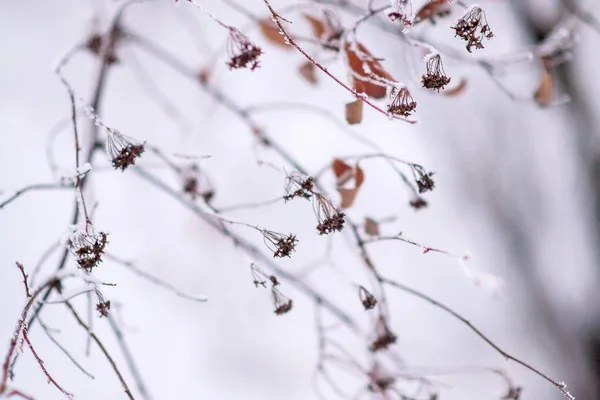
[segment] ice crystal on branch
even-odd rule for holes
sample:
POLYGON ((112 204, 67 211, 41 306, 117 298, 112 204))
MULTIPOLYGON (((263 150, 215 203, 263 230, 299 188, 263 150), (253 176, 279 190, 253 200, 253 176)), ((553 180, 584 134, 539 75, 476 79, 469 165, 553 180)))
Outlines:
POLYGON ((251 42, 244 34, 234 27, 229 27, 230 34, 228 42, 228 54, 230 58, 227 64, 230 69, 248 68, 252 70, 256 69, 259 65, 259 58, 262 53, 263 55, 262 49, 251 42))
POLYGON ((298 242, 296 236, 291 234, 287 236, 282 234, 271 231, 265 230, 262 232, 265 243, 273 253, 273 257, 283 258, 284 257, 291 257, 291 252, 295 250, 296 243, 298 242))
POLYGON ((75 257, 79 267, 87 272, 91 272, 93 268, 98 266, 102 261, 102 256, 108 242, 106 233, 102 232, 97 234, 76 230, 67 240, 66 245, 75 257))
POLYGON ((111 160, 112 164, 115 169, 120 169, 123 171, 128 167, 135 164, 136 159, 144 153, 145 147, 143 143, 139 143, 132 139, 122 134, 118 130, 112 129, 108 129, 108 137, 106 143, 106 150, 111 160))
POLYGON ((412 97, 409 91, 405 85, 400 88, 394 88, 391 93, 391 101, 387 108, 387 113, 392 116, 399 115, 403 117, 407 117, 411 115, 411 113, 415 111, 417 104, 412 97))
POLYGON ((422 79, 421 80, 423 87, 439 91, 440 89, 444 89, 444 87, 450 83, 451 79, 445 73, 442 62, 440 54, 431 54, 426 57, 426 75, 422 75, 422 79))
POLYGON ((484 12, 480 7, 473 5, 467 9, 463 17, 459 19, 456 25, 451 28, 455 30, 455 35, 468 42, 466 47, 469 52, 472 52, 471 48, 482 49, 484 48, 482 41, 484 38, 491 39, 494 35, 489 26, 484 12))

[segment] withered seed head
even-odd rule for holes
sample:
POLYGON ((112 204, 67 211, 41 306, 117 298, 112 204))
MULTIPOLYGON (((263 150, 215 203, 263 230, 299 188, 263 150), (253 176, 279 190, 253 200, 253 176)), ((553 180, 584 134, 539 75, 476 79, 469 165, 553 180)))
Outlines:
POLYGON ((393 23, 398 20, 405 25, 412 25, 412 4, 410 0, 391 0, 391 9, 388 13, 388 16, 393 23))
POLYGON ((439 91, 439 90, 444 88, 452 80, 444 72, 443 66, 440 54, 435 54, 428 58, 426 64, 426 75, 422 75, 422 84, 425 88, 439 91))
POLYGON ((416 197, 409 202, 410 206, 417 210, 427 207, 428 204, 426 200, 421 197, 416 197))
POLYGON ((180 168, 180 175, 182 182, 182 191, 194 200, 198 197, 202 197, 207 204, 214 197, 215 189, 208 176, 197 164, 191 164, 180 168))
POLYGON ((362 286, 360 286, 359 291, 359 295, 361 302, 366 310, 369 310, 374 308, 377 303, 377 301, 373 295, 366 289, 362 286))
POLYGON ((115 169, 120 169, 123 171, 128 167, 135 164, 136 159, 145 151, 145 146, 113 129, 108 129, 108 137, 106 143, 106 149, 108 154, 111 159, 112 164, 115 169))
POLYGON ((288 312, 292 309, 293 301, 285 296, 278 290, 276 288, 272 288, 272 292, 275 309, 275 314, 280 315, 284 314, 288 312))
POLYGON ((291 200, 297 197, 301 197, 306 199, 310 199, 312 197, 312 193, 314 189, 314 178, 310 176, 307 176, 297 171, 293 171, 290 175, 286 177, 286 193, 283 197, 285 201, 291 200))
POLYGON ((494 36, 488 24, 484 11, 478 7, 470 7, 463 17, 459 19, 456 25, 451 28, 455 31, 455 36, 459 36, 463 40, 467 41, 467 45, 466 47, 469 52, 472 52, 471 48, 482 49, 484 48, 482 41, 485 38, 490 39, 494 37, 494 36))
POLYGON ((343 229, 345 221, 345 213, 338 211, 331 201, 323 195, 319 193, 314 193, 315 199, 314 207, 318 222, 317 229, 320 235, 327 234, 337 231, 341 231, 343 229))
POLYGON ((388 348, 392 344, 396 343, 397 337, 389 329, 386 321, 384 317, 380 316, 378 320, 376 328, 378 334, 376 339, 372 343, 370 347, 371 352, 375 352, 388 348))
POLYGON ((387 113, 392 116, 399 115, 404 117, 408 117, 411 113, 415 111, 417 104, 412 97, 410 93, 407 88, 404 86, 399 89, 394 88, 391 93, 391 101, 387 108, 387 113))
POLYGON ((259 57, 263 53, 262 49, 257 46, 250 41, 247 36, 246 36, 237 29, 233 27, 229 27, 230 34, 228 42, 228 52, 230 59, 227 64, 231 70, 232 69, 248 68, 252 70, 256 69, 259 65, 259 57))
POLYGON ((281 258, 284 257, 291 257, 291 252, 295 250, 295 246, 298 241, 295 235, 285 235, 271 231, 266 230, 262 231, 262 232, 265 243, 274 254, 272 256, 281 258))
POLYGON ((100 313, 100 317, 108 317, 110 308, 110 301, 105 301, 103 302, 99 302, 96 306, 96 310, 100 313))
POLYGON ((108 242, 106 233, 102 232, 96 235, 87 233, 82 231, 76 231, 67 241, 66 245, 75 257, 80 268, 88 272, 91 272, 93 268, 98 266, 102 261, 102 256, 108 242))
POLYGON ((416 182, 420 194, 428 191, 432 191, 435 187, 435 183, 432 177, 434 174, 434 172, 427 172, 421 168, 415 168, 418 175, 418 178, 416 182))

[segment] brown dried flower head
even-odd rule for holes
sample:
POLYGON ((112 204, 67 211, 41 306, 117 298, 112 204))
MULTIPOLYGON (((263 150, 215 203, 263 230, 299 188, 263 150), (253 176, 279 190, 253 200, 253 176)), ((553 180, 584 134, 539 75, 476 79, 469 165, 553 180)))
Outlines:
POLYGON ((412 5, 411 0, 391 0, 391 9, 388 13, 388 16, 393 23, 398 20, 405 25, 412 25, 413 16, 412 5))
POLYGON ((229 27, 230 34, 228 41, 228 54, 230 59, 227 63, 230 69, 248 68, 252 70, 256 69, 259 65, 259 57, 263 53, 262 49, 257 46, 250 41, 247 36, 234 27, 229 27))
POLYGON ((369 310, 374 308, 377 303, 377 301, 373 295, 365 288, 362 286, 360 286, 359 291, 359 295, 361 302, 366 310, 369 310))
POLYGON ((396 380, 395 378, 384 371, 380 363, 375 362, 372 368, 368 373, 368 375, 370 382, 367 389, 373 392, 381 393, 386 391, 395 384, 396 380))
POLYGON ((396 343, 397 337, 389 329, 386 321, 384 317, 380 316, 377 323, 376 329, 377 333, 377 338, 371 343, 370 349, 372 352, 376 352, 380 350, 386 349, 392 344, 396 343))
POLYGON ((504 396, 501 398, 504 400, 519 400, 521 396, 522 391, 522 387, 517 386, 515 387, 510 387, 508 393, 504 396))
POLYGON ((181 168, 180 172, 182 181, 182 189, 184 193, 188 195, 194 200, 198 197, 201 197, 207 204, 214 197, 215 191, 214 187, 207 174, 196 164, 191 164, 181 168))
POLYGON ((482 41, 484 38, 491 39, 494 35, 489 26, 484 11, 479 7, 473 6, 468 8, 463 16, 452 29, 455 30, 455 36, 459 36, 463 40, 467 41, 467 45, 466 47, 469 52, 472 52, 471 48, 482 49, 484 48, 482 41))
POLYGON ((96 306, 96 310, 100 313, 100 317, 108 317, 110 308, 111 301, 102 301, 104 302, 99 302, 96 306))
POLYGON ((271 283, 272 287, 278 286, 280 283, 276 276, 266 274, 257 264, 251 263, 251 271, 253 279, 253 283, 254 283, 256 287, 261 286, 266 288, 267 281, 271 283))
POLYGON ((411 113, 415 111, 417 104, 412 97, 409 91, 405 85, 400 88, 394 88, 391 92, 391 101, 387 108, 387 112, 389 116, 393 116, 398 115, 403 117, 407 117, 411 115, 411 113))
POLYGON ((415 174, 415 178, 419 192, 419 193, 423 193, 428 191, 432 191, 435 187, 435 183, 432 177, 434 174, 434 172, 428 172, 422 167, 414 164, 413 169, 413 173, 415 174))
POLYGON ((426 59, 426 75, 422 75, 422 84, 425 88, 439 91, 440 89, 444 89, 446 85, 450 84, 451 79, 445 73, 442 62, 440 54, 429 54, 426 59))
POLYGON ((283 197, 285 201, 291 200, 297 197, 301 197, 307 199, 311 199, 314 186, 314 178, 310 176, 305 175, 297 171, 295 171, 286 177, 286 195, 283 197))
POLYGON ((102 261, 102 256, 108 242, 106 233, 102 232, 98 234, 89 233, 77 230, 72 235, 66 242, 67 247, 75 257, 80 268, 88 272, 91 272, 93 268, 98 266, 102 261))
POLYGON ((320 193, 314 193, 315 197, 314 207, 318 222, 317 229, 320 235, 332 233, 333 231, 342 231, 345 221, 345 214, 337 210, 330 200, 320 193))
POLYGON ((273 232, 273 231, 264 230, 262 232, 265 243, 270 250, 274 252, 273 256, 281 258, 284 257, 291 257, 291 252, 295 250, 296 243, 298 242, 296 236, 291 234, 286 236, 280 233, 273 232))
POLYGON ((135 164, 137 158, 140 157, 145 150, 145 145, 137 142, 133 139, 122 134, 118 130, 108 129, 108 137, 106 143, 106 150, 111 160, 112 164, 115 169, 120 169, 123 171, 128 167, 135 164))
POLYGON ((292 308, 293 303, 292 300, 283 295, 278 289, 272 287, 272 292, 275 309, 275 314, 280 315, 284 314, 290 311, 292 308))
POLYGON ((426 200, 423 198, 419 196, 417 197, 416 197, 409 202, 410 206, 417 210, 427 207, 428 204, 426 200))

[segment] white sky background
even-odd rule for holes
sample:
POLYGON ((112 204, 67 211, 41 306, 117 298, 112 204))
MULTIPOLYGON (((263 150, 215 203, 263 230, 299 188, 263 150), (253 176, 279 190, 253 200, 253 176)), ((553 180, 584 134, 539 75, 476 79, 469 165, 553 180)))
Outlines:
MULTIPOLYGON (((382 161, 363 161, 366 181, 350 214, 355 220, 398 214, 398 221, 383 228, 388 235, 402 231, 406 237, 437 247, 472 255, 469 266, 504 278, 505 289, 495 297, 472 285, 455 259, 436 254, 421 255, 418 249, 395 241, 372 245, 375 261, 384 274, 423 291, 459 311, 503 348, 559 380, 568 378, 560 356, 525 305, 518 274, 489 215, 486 200, 511 198, 529 218, 523 221, 537 236, 534 252, 568 324, 579 325, 585 320, 585 307, 592 290, 589 214, 567 119, 561 109, 541 110, 531 103, 511 101, 479 70, 448 63, 445 70, 454 78, 469 76, 469 87, 463 95, 449 100, 417 89, 421 54, 365 28, 363 39, 373 53, 384 57, 391 73, 409 84, 419 104, 417 126, 391 121, 365 108, 364 122, 354 130, 378 143, 391 154, 436 171, 436 190, 427 197, 431 208, 415 213, 408 205, 408 191, 382 161)), ((294 310, 280 318, 273 314, 268 291, 254 288, 246 260, 222 237, 180 205, 133 174, 112 171, 104 159, 92 171, 90 198, 98 202, 94 226, 110 233, 110 252, 130 260, 188 292, 207 294, 209 303, 190 303, 145 282, 108 260, 96 271, 99 277, 119 285, 103 292, 119 309, 115 310, 153 399, 316 399, 310 380, 317 354, 312 301, 284 282, 281 289, 294 300, 294 310)), ((111 71, 102 115, 105 123, 130 136, 162 147, 168 152, 213 156, 201 162, 217 185, 216 206, 266 200, 282 195, 284 174, 257 164, 257 156, 280 167, 286 164, 272 151, 260 148, 244 124, 192 84, 127 44, 118 53, 123 62, 111 71), (131 63, 140 64, 192 127, 184 133, 137 80, 131 63)), ((112 15, 114 1, 3 2, 0 8, 0 37, 4 38, 0 61, 0 197, 25 185, 53 180, 45 159, 48 131, 69 113, 68 97, 51 67, 75 43, 93 30, 93 15, 112 15)), ((389 291, 393 330, 398 334, 397 350, 409 366, 448 368, 470 366, 504 368, 525 390, 523 399, 561 398, 553 387, 525 369, 503 359, 460 322, 414 297, 389 291)), ((0 339, 7 345, 24 301, 22 282, 14 263, 18 259, 30 271, 47 247, 65 234, 72 210, 72 195, 67 191, 29 193, 0 212, 0 339)), ((319 88, 310 87, 296 76, 302 56, 267 45, 255 29, 248 34, 266 49, 260 70, 228 71, 222 58, 217 61, 216 83, 243 105, 277 102, 302 102, 323 106, 343 119, 343 106, 352 98, 321 74, 319 88)), ((120 385, 96 347, 89 358, 84 357, 85 335, 60 304, 45 307, 45 323, 62 331, 56 335, 97 378, 88 380, 34 327, 30 336, 52 375, 78 399, 123 399, 120 385)), ((194 67, 202 65, 224 32, 187 3, 174 8, 168 1, 155 1, 130 8, 125 24, 155 40, 194 67)), ((337 156, 372 152, 339 131, 335 125, 312 113, 286 111, 260 114, 257 118, 270 136, 314 172, 337 156)), ((293 257, 279 264, 294 273, 324 255, 328 238, 316 236, 311 206, 298 199, 291 203, 231 213, 234 217, 278 231, 296 233, 301 240, 293 257)), ((335 235, 333 256, 343 276, 325 266, 307 279, 367 326, 369 318, 345 279, 370 284, 363 266, 346 245, 345 234, 335 235)), ((505 388, 495 375, 467 374, 439 378, 452 386, 443 391, 441 399, 500 398, 505 388)), ((497 36, 480 54, 491 56, 524 45, 507 4, 487 4, 488 20, 497 36)), ((48 384, 27 350, 16 370, 15 386, 41 400, 64 397, 48 384)), ((96 62, 88 53, 75 57, 64 72, 78 94, 88 101, 96 62)), ((56 139, 55 158, 64 168, 72 168, 73 150, 69 128, 56 139)), ((583 76, 595 62, 586 50, 598 45, 598 38, 583 28, 581 57, 577 62, 583 76)), ((529 70, 507 83, 526 97, 536 88, 537 77, 529 70)), ((125 372, 125 367, 105 320, 95 319, 95 327, 125 372)), ((221 4, 206 4, 213 14, 240 27, 245 20, 221 4)), ((458 49, 465 49, 445 28, 452 19, 435 29, 458 49)), ((346 375, 339 380, 350 389, 366 382, 346 375)), ((237 230, 260 245, 260 234, 241 227, 237 230)), ((251 1, 245 7, 266 16, 261 1, 251 1)), ((345 77, 340 61, 328 65, 337 76, 345 77)), ((176 186, 173 175, 152 170, 176 186)), ((45 268, 51 272, 58 260, 53 256, 45 268)), ((333 193, 331 173, 326 180, 333 193)), ((85 310, 84 297, 77 302, 85 310)))

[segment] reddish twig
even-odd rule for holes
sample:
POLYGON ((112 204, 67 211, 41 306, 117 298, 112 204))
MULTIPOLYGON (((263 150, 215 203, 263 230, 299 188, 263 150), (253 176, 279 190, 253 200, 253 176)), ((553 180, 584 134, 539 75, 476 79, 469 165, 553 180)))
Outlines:
POLYGON ((39 366, 48 379, 50 383, 51 383, 62 393, 69 398, 73 398, 74 396, 59 385, 56 381, 50 374, 46 368, 43 361, 39 356, 33 346, 28 336, 26 327, 23 327, 22 331, 22 335, 25 342, 29 348, 39 366))
POLYGON ((22 263, 18 262, 16 262, 16 265, 17 267, 20 271, 22 275, 23 279, 24 286, 25 286, 26 295, 29 299, 31 296, 31 295, 28 282, 28 276, 25 272, 22 263))

